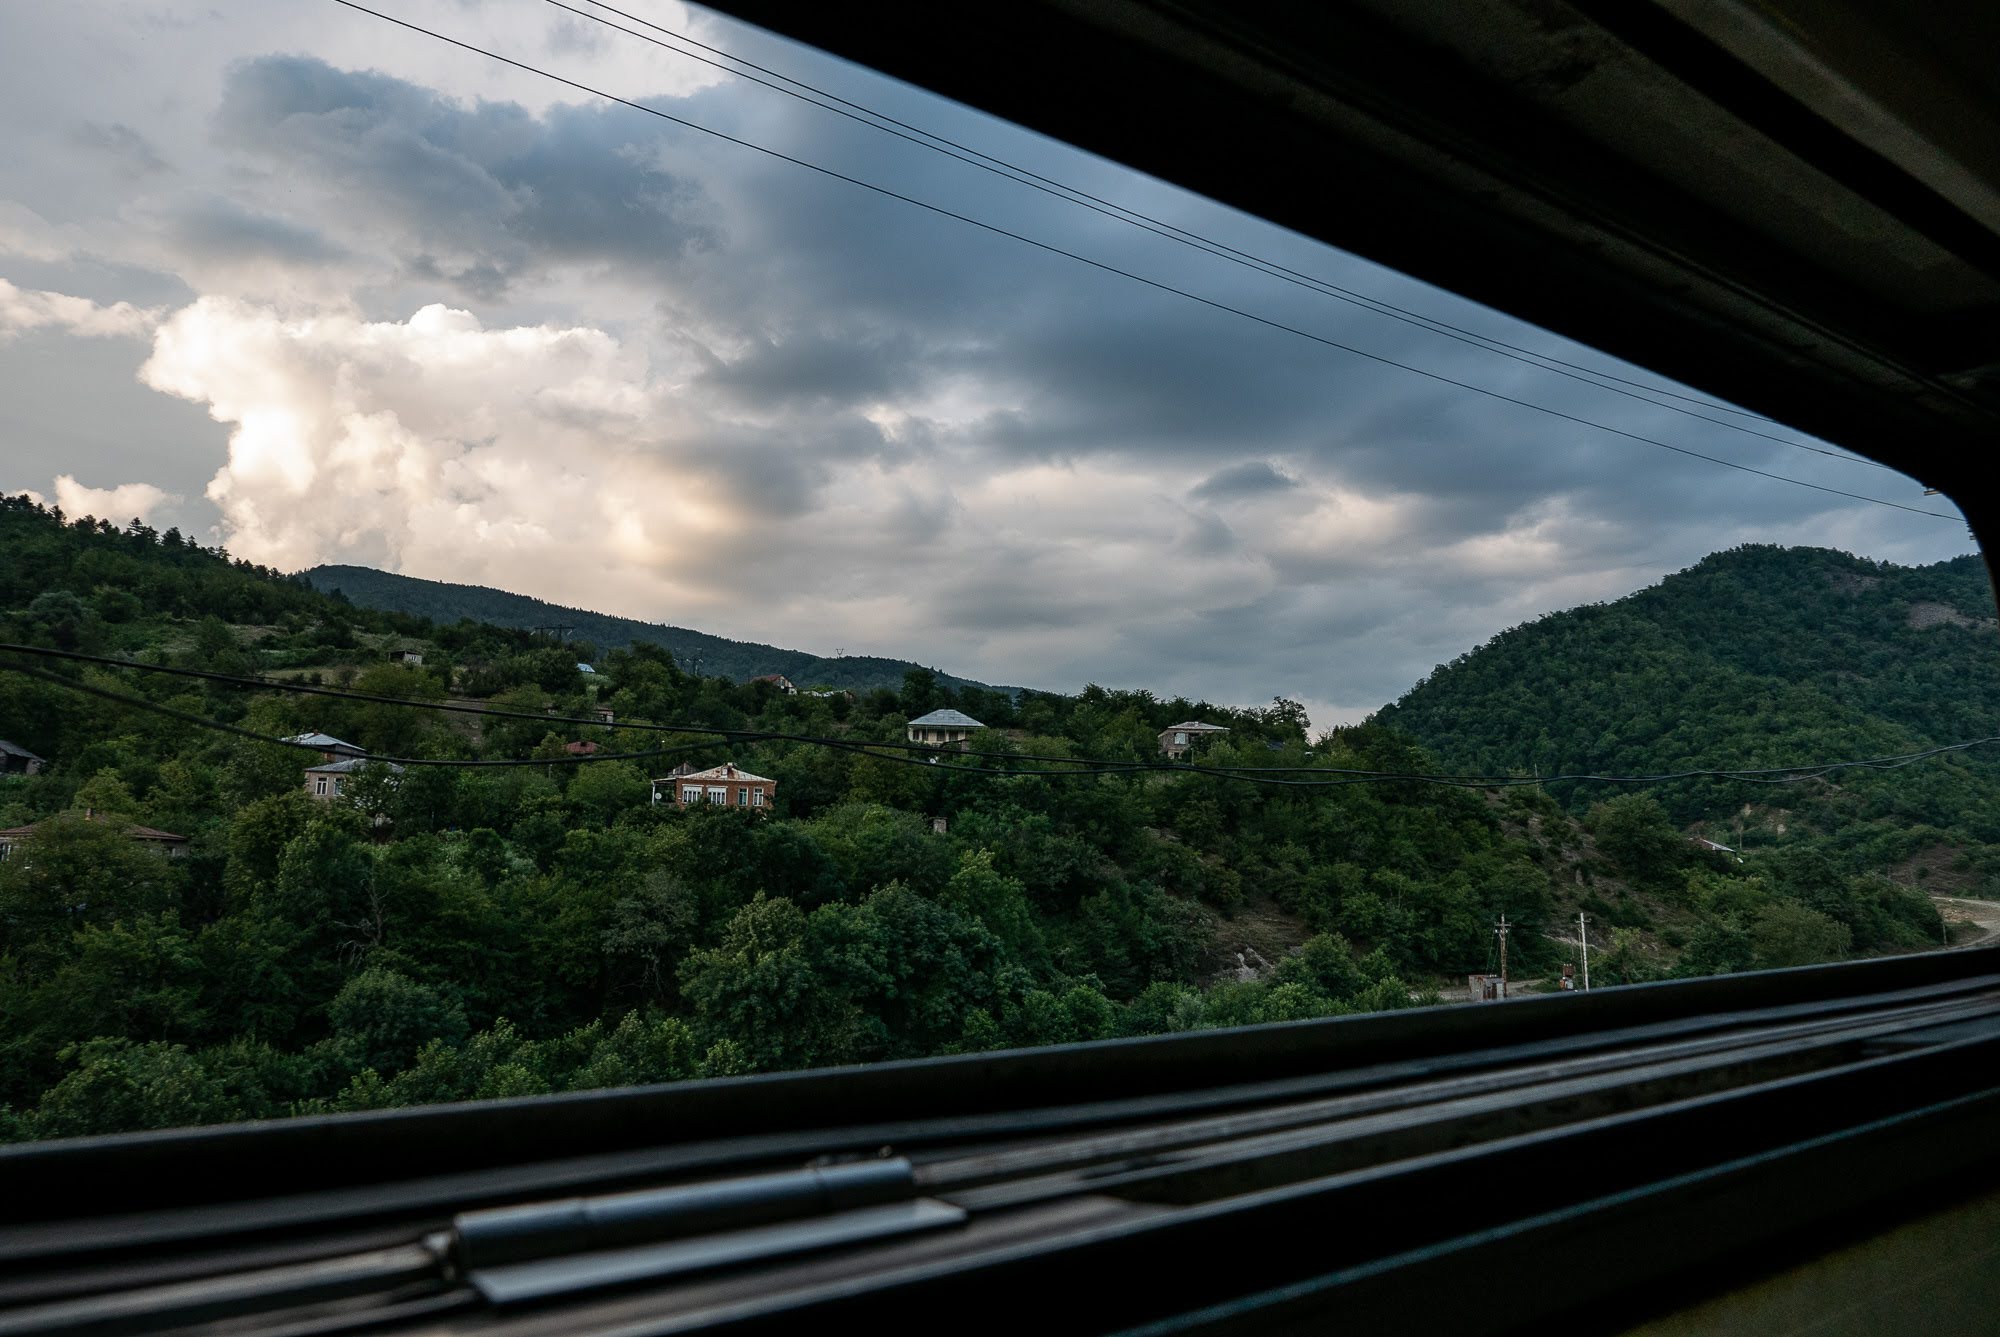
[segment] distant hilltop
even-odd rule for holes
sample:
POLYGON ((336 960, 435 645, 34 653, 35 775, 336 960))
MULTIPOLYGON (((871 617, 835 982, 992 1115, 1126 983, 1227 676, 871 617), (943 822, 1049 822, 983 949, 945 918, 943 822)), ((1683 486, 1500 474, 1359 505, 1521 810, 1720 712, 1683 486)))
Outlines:
MULTIPOLYGON (((741 681, 768 674, 782 675, 801 688, 821 686, 860 691, 901 687, 905 672, 924 667, 913 662, 872 656, 820 657, 807 652, 733 640, 695 630, 561 606, 493 588, 421 579, 353 565, 321 565, 300 573, 313 588, 328 595, 337 591, 358 606, 425 617, 444 625, 466 618, 521 630, 563 625, 571 638, 590 642, 601 651, 645 640, 669 650, 681 666, 689 671, 741 681)), ((939 681, 954 688, 975 687, 992 689, 991 685, 938 672, 939 681)))

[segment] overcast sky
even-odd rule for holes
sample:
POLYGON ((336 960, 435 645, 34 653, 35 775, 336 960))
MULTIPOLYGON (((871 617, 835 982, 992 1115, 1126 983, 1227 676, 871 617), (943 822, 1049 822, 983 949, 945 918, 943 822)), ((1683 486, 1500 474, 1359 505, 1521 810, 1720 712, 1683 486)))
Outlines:
MULTIPOLYGON (((982 680, 1074 691, 1088 681, 1243 704, 1296 696, 1320 726, 1358 718, 1498 630, 1546 611, 1626 594, 1717 549, 1746 542, 1816 543, 1909 563, 1972 550, 1963 527, 1751 477, 1438 385, 1020 245, 452 48, 324 0, 100 1, 0 12, 0 440, 0 488, 123 521, 137 515, 283 569, 347 561, 814 651, 903 656, 982 680)), ((1788 448, 1589 387, 1201 255, 531 0, 379 0, 381 9, 637 101, 1313 332, 1567 412, 1829 486, 1921 503, 1905 477, 1788 448)), ((1553 336, 1057 144, 696 9, 631 0, 646 18, 996 157, 1389 303, 1624 376, 1653 379, 1553 336)))

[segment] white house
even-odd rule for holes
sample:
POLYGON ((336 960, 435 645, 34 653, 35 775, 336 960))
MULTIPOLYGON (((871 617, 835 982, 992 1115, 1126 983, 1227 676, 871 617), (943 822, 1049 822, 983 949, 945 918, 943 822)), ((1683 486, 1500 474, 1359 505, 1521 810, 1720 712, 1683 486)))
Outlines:
POLYGON ((983 723, 954 709, 939 709, 909 721, 907 727, 907 737, 909 742, 945 746, 962 746, 976 732, 986 727, 983 723))

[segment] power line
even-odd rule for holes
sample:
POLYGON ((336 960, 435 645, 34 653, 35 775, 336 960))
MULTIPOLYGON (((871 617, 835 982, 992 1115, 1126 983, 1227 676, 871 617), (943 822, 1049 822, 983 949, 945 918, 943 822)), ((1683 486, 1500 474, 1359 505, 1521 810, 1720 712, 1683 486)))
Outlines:
MULTIPOLYGON (((1998 735, 1882 757, 1737 770, 1699 769, 1644 775, 1568 773, 1549 776, 1428 774, 1333 767, 1221 767, 941 749, 914 744, 834 738, 777 731, 741 730, 636 722, 605 724, 594 720, 365 693, 125 660, 45 647, 0 643, 0 651, 360 702, 593 727, 685 735, 744 742, 785 742, 825 747, 903 764, 933 767, 945 772, 1012 777, 1070 777, 1149 773, 1205 776, 1279 787, 1323 788, 1376 783, 1416 783, 1481 790, 1541 786, 1553 783, 1660 784, 1696 778, 1768 784, 1800 783, 1846 769, 1896 770, 1938 756, 2000 743, 1998 735), (977 766, 947 760, 959 756, 993 760, 1057 762, 1072 769, 977 766), (1302 775, 1320 779, 1282 779, 1302 775)), ((261 742, 321 750, 24 665, 0 664, 4 668, 118 703, 261 742)), ((720 746, 709 741, 669 748, 557 758, 437 759, 382 756, 373 759, 415 766, 523 766, 642 759, 720 746)))
POLYGON ((544 0, 552 6, 941 155, 1212 256, 1321 295, 1598 388, 1760 438, 1827 457, 1897 472, 1877 461, 1753 429, 1649 397, 1658 394, 1714 411, 1769 423, 1768 417, 1530 350, 1338 285, 1059 181, 761 65, 598 0, 584 2, 661 34, 666 40, 621 25, 560 0, 544 0), (675 43, 684 43, 723 58, 714 60, 675 43))
POLYGON ((1461 380, 1327 337, 1120 267, 793 155, 606 91, 349 0, 333 0, 337 4, 503 64, 777 160, 1145 286, 1354 356, 1466 391, 1629 440, 1782 483, 1948 521, 1959 521, 1959 517, 1790 477, 1673 444, 1461 380))

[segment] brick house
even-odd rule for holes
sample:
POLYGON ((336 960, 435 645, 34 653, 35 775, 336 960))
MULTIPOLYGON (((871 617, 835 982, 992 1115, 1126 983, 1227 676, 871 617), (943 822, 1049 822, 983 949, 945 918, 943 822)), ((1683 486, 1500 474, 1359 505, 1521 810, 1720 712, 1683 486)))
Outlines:
POLYGON ((769 811, 775 804, 776 780, 744 771, 733 763, 726 764, 700 771, 677 767, 674 774, 653 781, 655 803, 660 800, 663 789, 677 806, 683 809, 704 804, 734 807, 760 812, 769 811))
POLYGON ((1160 749, 1163 754, 1172 759, 1178 759, 1200 743, 1216 735, 1229 733, 1228 728, 1197 721, 1185 721, 1162 731, 1159 736, 1160 749))

